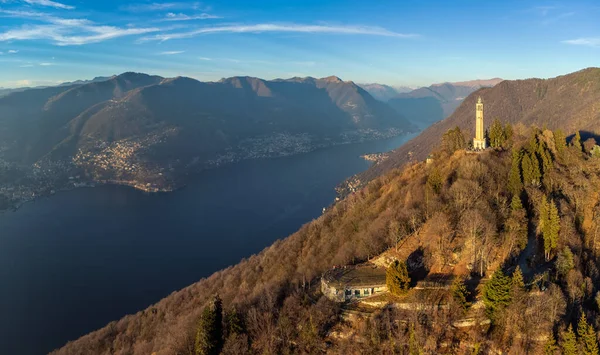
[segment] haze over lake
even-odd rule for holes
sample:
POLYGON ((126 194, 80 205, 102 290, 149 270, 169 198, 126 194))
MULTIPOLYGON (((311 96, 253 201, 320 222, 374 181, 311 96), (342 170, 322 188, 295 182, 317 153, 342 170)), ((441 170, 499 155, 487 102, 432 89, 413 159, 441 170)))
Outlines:
POLYGON ((104 186, 72 190, 26 204, 16 212, 0 214, 0 307, 1 321, 0 354, 38 354, 47 352, 125 315, 141 310, 171 293, 259 251, 273 242, 294 232, 303 224, 320 215, 323 207, 328 206, 335 198, 334 187, 346 178, 368 168, 370 163, 359 157, 363 154, 386 151, 396 148, 415 135, 408 135, 386 140, 339 146, 285 158, 248 161, 203 173, 186 187, 173 193, 147 194, 126 187, 104 186))

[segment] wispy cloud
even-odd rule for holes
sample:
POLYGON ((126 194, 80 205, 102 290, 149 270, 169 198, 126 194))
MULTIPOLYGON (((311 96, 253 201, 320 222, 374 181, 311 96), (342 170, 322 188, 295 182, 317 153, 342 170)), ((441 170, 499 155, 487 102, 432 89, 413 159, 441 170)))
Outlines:
POLYGON ((213 58, 205 57, 199 57, 198 59, 205 61, 211 61, 212 59, 213 58))
POLYGON ((51 66, 55 65, 55 63, 47 62, 43 62, 38 64, 41 66, 51 66))
POLYGON ((560 7, 552 5, 550 6, 536 6, 531 9, 531 11, 536 13, 542 16, 547 16, 550 12, 559 8, 560 7))
POLYGON ((548 25, 558 21, 565 18, 575 15, 575 12, 564 12, 566 13, 561 13, 556 15, 550 16, 545 16, 545 19, 540 22, 544 25, 548 25))
POLYGON ((587 46, 590 47, 600 47, 600 37, 586 37, 582 38, 574 39, 562 41, 562 43, 573 45, 587 46))
POLYGON ((61 3, 49 0, 22 0, 26 3, 32 5, 37 5, 42 6, 51 7, 59 9, 63 9, 70 10, 75 9, 75 7, 61 3))
POLYGON ((165 51, 158 53, 158 55, 175 55, 185 53, 185 51, 165 51))
POLYGON ((20 51, 18 50, 9 50, 8 53, 11 54, 16 54, 20 51))
POLYGON ((151 12, 155 11, 176 10, 184 10, 188 9, 200 11, 209 11, 210 7, 203 7, 201 3, 197 2, 149 2, 147 3, 141 3, 125 5, 120 7, 121 10, 132 12, 151 12))
POLYGON ((564 7, 565 6, 551 5, 545 6, 536 6, 525 10, 522 12, 529 15, 527 16, 534 16, 538 20, 540 24, 545 25, 549 25, 558 21, 565 18, 570 17, 577 13, 573 11, 569 11, 572 10, 564 7))
POLYGON ((188 38, 206 34, 227 33, 258 33, 271 32, 304 33, 314 33, 347 34, 380 36, 404 38, 414 38, 419 36, 416 34, 406 34, 394 32, 380 27, 358 26, 338 26, 316 25, 290 24, 256 24, 254 25, 233 25, 206 27, 192 31, 166 34, 159 34, 155 36, 142 38, 141 41, 165 41, 175 39, 188 38))
POLYGON ((99 25, 87 19, 69 19, 56 17, 45 13, 26 11, 22 11, 4 10, 0 9, 0 17, 7 17, 33 19, 43 22, 45 24, 30 25, 26 25, 0 33, 0 42, 4 41, 25 40, 48 40, 59 46, 81 45, 100 42, 111 39, 126 36, 145 34, 159 31, 159 28, 137 28, 133 27, 123 28, 113 26, 99 25))
POLYGON ((168 13, 162 21, 185 21, 198 20, 215 19, 219 19, 223 17, 219 16, 218 16, 206 13, 202 13, 197 15, 189 15, 181 13, 174 13, 170 12, 172 13, 168 13))

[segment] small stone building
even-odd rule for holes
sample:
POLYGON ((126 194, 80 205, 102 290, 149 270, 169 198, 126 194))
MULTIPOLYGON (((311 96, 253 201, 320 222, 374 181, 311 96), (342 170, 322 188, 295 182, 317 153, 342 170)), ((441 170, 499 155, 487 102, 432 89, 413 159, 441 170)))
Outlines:
POLYGON ((337 267, 326 272, 321 279, 321 290, 324 295, 330 299, 337 302, 343 302, 372 296, 387 291, 386 280, 386 270, 372 265, 360 265, 358 266, 353 266, 337 267))

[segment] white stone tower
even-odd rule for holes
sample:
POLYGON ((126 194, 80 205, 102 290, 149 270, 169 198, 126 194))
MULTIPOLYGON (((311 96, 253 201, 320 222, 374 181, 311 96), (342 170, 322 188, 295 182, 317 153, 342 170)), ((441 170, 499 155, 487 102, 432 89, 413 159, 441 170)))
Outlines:
POLYGON ((483 118, 484 114, 483 109, 483 102, 480 96, 476 105, 476 126, 475 137, 473 140, 473 149, 477 150, 481 150, 486 149, 486 144, 484 132, 484 127, 483 118))

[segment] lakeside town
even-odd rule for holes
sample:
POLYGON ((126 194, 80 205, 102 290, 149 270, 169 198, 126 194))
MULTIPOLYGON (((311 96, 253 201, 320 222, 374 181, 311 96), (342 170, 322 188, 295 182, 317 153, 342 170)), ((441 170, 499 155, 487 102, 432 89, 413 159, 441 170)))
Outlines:
MULTIPOLYGON (((305 134, 280 133, 243 140, 235 147, 213 159, 202 162, 196 158, 186 165, 178 162, 159 163, 147 158, 148 151, 153 146, 165 143, 168 137, 176 133, 175 129, 171 128, 151 134, 139 139, 126 139, 110 143, 100 141, 88 148, 79 150, 71 159, 56 160, 46 157, 30 166, 20 165, 4 160, 0 155, 0 210, 15 209, 24 203, 40 197, 52 195, 59 191, 82 187, 94 187, 99 184, 110 184, 128 186, 146 192, 167 192, 172 191, 183 185, 183 177, 190 173, 195 173, 250 159, 260 159, 290 156, 332 146, 391 138, 403 133, 396 129, 380 130, 366 129, 345 132, 336 138, 321 138, 305 134)), ((377 162, 386 158, 381 154, 370 154, 362 157, 377 162)))

